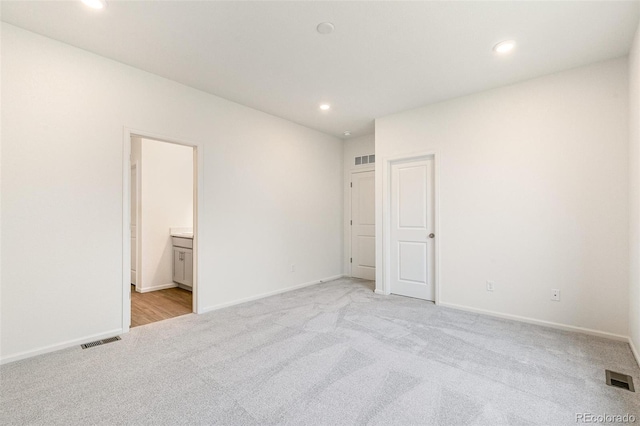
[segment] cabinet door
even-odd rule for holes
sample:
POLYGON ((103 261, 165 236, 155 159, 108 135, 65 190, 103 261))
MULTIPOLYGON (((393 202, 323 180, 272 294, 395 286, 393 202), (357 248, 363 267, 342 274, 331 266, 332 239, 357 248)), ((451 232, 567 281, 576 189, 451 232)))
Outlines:
POLYGON ((192 287, 193 281, 193 257, 192 250, 184 250, 183 255, 184 280, 183 284, 187 286, 192 287))
POLYGON ((184 262, 182 259, 182 249, 173 247, 173 281, 184 285, 184 262))

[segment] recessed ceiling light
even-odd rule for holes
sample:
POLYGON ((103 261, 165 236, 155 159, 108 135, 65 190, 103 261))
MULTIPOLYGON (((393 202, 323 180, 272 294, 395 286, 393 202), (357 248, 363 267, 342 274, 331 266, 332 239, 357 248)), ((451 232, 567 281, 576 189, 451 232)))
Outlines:
POLYGON ((333 32, 334 28, 335 28, 333 24, 329 22, 323 22, 319 24, 318 23, 317 29, 318 33, 323 34, 329 34, 333 32))
POLYGON ((328 104, 321 104, 320 107, 320 109, 325 111, 330 109, 330 105, 328 104))
POLYGON ((351 134, 351 132, 349 131, 344 131, 343 134, 345 136, 350 136, 351 134))
POLYGON ((503 41, 497 44, 493 47, 494 52, 498 53, 499 54, 505 54, 509 53, 514 49, 516 44, 514 40, 506 40, 508 41, 503 41))
POLYGON ((104 0, 82 0, 83 3, 87 6, 96 9, 102 9, 106 7, 106 1, 104 0))

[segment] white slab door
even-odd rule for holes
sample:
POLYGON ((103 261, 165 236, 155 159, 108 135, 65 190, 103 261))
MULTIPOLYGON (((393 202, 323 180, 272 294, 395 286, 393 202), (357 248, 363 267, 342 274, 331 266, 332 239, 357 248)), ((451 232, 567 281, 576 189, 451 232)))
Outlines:
POLYGON ((391 179, 390 276, 390 292, 395 294, 434 301, 435 297, 434 283, 435 279, 435 238, 434 197, 434 162, 432 158, 392 163, 391 168, 391 179))
POLYGON ((374 171, 352 173, 351 185, 351 276, 370 280, 375 280, 375 176, 374 171))

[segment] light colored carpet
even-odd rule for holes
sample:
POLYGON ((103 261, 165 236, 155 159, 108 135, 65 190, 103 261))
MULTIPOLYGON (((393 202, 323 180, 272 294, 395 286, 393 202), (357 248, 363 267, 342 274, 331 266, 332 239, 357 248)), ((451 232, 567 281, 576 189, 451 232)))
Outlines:
POLYGON ((188 424, 403 425, 407 424, 474 425, 576 424, 576 413, 640 415, 640 395, 604 385, 604 368, 631 374, 640 389, 640 374, 628 344, 437 307, 427 302, 403 297, 374 295, 372 282, 343 279, 202 315, 188 315, 134 329, 120 341, 82 351, 79 347, 0 366, 0 424, 132 424, 169 425, 188 424))

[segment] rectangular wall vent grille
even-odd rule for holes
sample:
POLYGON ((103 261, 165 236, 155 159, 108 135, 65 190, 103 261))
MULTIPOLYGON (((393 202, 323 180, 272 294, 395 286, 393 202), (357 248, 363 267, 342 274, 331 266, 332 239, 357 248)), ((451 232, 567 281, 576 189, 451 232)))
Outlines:
POLYGON ((360 165, 371 164, 375 163, 375 155, 373 154, 369 154, 371 155, 367 155, 356 157, 355 158, 355 165, 360 165))
POLYGON ((633 383, 633 378, 630 376, 608 370, 605 370, 606 376, 606 384, 610 386, 616 387, 628 390, 632 392, 636 392, 635 391, 633 383))
POLYGON ((117 341, 122 339, 118 336, 110 338, 96 341, 81 345, 82 349, 85 349, 113 342, 117 341))

